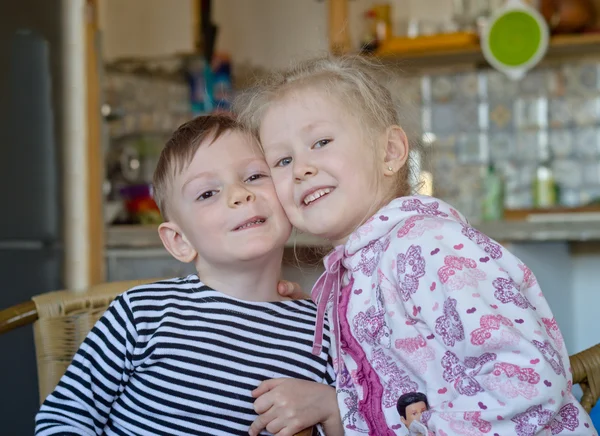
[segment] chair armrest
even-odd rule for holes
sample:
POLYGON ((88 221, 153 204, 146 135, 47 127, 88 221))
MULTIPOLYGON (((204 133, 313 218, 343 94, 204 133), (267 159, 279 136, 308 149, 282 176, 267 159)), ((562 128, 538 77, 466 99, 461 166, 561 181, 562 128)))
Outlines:
POLYGON ((38 313, 34 302, 32 300, 24 302, 0 311, 0 335, 19 327, 34 323, 38 318, 38 313))

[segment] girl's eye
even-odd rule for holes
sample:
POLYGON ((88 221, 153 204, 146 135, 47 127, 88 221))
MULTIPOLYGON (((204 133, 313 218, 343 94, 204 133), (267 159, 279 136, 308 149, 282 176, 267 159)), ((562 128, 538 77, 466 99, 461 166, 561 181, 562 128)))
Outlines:
POLYGON ((246 179, 246 182, 250 182, 255 181, 261 178, 268 177, 264 174, 257 173, 252 175, 246 179))
POLYGON ((313 146, 313 148, 320 148, 324 147, 330 143, 332 141, 329 139, 324 139, 317 141, 313 146))
POLYGON ((288 165, 292 162, 292 158, 291 157, 287 157, 278 161, 275 165, 277 167, 283 167, 288 165))
POLYGON ((206 200, 214 196, 217 192, 218 191, 211 190, 213 191, 208 191, 203 193, 198 196, 197 200, 202 201, 202 200, 206 200))

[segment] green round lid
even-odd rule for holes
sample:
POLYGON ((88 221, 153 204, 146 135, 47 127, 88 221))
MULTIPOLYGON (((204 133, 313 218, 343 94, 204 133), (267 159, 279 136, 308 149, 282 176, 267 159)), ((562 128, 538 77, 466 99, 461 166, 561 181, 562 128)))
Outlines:
POLYGON ((493 67, 505 73, 510 77, 514 79, 522 78, 528 70, 535 66, 543 57, 547 51, 549 40, 549 29, 544 19, 538 11, 519 0, 508 0, 505 5, 494 13, 482 34, 481 40, 482 50, 485 58, 493 67))
POLYGON ((542 39, 542 31, 538 22, 532 15, 524 11, 515 10, 506 13, 493 23, 489 35, 489 48, 493 56, 500 62, 508 66, 519 66, 525 64, 535 57, 540 47, 542 39))

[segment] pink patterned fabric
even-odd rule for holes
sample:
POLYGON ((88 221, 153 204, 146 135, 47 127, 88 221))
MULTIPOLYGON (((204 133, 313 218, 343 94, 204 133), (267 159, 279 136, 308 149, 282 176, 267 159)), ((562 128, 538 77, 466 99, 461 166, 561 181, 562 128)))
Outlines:
POLYGON ((325 258, 325 267, 326 273, 320 277, 314 286, 311 294, 313 299, 317 305, 317 323, 315 329, 314 343, 312 353, 315 355, 321 355, 323 334, 324 318, 327 306, 329 302, 333 302, 332 312, 333 328, 333 332, 336 339, 335 342, 339 352, 339 331, 338 312, 339 292, 342 274, 342 269, 341 260, 343 256, 343 247, 339 246, 325 258))
MULTIPOLYGON (((414 196, 396 199, 382 209, 352 234, 346 244, 337 248, 326 260, 326 271, 313 290, 313 297, 323 313, 327 309, 335 329, 334 363, 338 371, 338 401, 347 434, 404 435, 409 433, 401 424, 395 407, 398 396, 416 390, 427 394, 431 408, 422 418, 431 435, 596 435, 590 419, 573 396, 568 356, 561 333, 532 272, 518 259, 493 240, 472 228, 461 214, 444 202, 431 197, 414 196)), ((323 331, 317 329, 316 344, 323 331)))

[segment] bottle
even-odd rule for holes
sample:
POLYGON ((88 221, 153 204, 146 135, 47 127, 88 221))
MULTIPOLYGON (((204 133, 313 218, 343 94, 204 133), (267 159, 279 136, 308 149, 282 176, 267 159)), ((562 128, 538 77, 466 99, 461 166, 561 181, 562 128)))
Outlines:
POLYGON ((539 164, 536 169, 532 186, 533 193, 533 203, 535 208, 550 208, 557 205, 558 197, 558 189, 550 163, 550 159, 547 159, 539 164))
POLYGON ((361 40, 361 45, 360 49, 362 53, 373 53, 377 49, 376 20, 376 12, 372 9, 368 9, 364 14, 365 26, 365 30, 363 36, 361 40))
POLYGON ((482 209, 482 217, 483 221, 499 221, 503 219, 504 213, 504 181, 502 177, 492 164, 489 164, 484 177, 484 195, 482 209))
POLYGON ((392 27, 391 18, 391 7, 389 3, 382 3, 380 4, 376 4, 372 6, 372 10, 375 14, 375 20, 374 33, 376 37, 377 43, 379 45, 391 38, 392 34, 391 27, 392 27))
POLYGON ((223 112, 227 112, 231 111, 231 106, 233 98, 233 91, 231 69, 231 64, 229 58, 224 55, 215 57, 214 76, 213 93, 215 102, 214 107, 214 111, 223 112))
POLYGON ((194 116, 210 113, 214 107, 213 85, 214 81, 213 76, 212 67, 203 57, 195 55, 188 59, 185 72, 190 91, 190 107, 191 111, 194 116))

